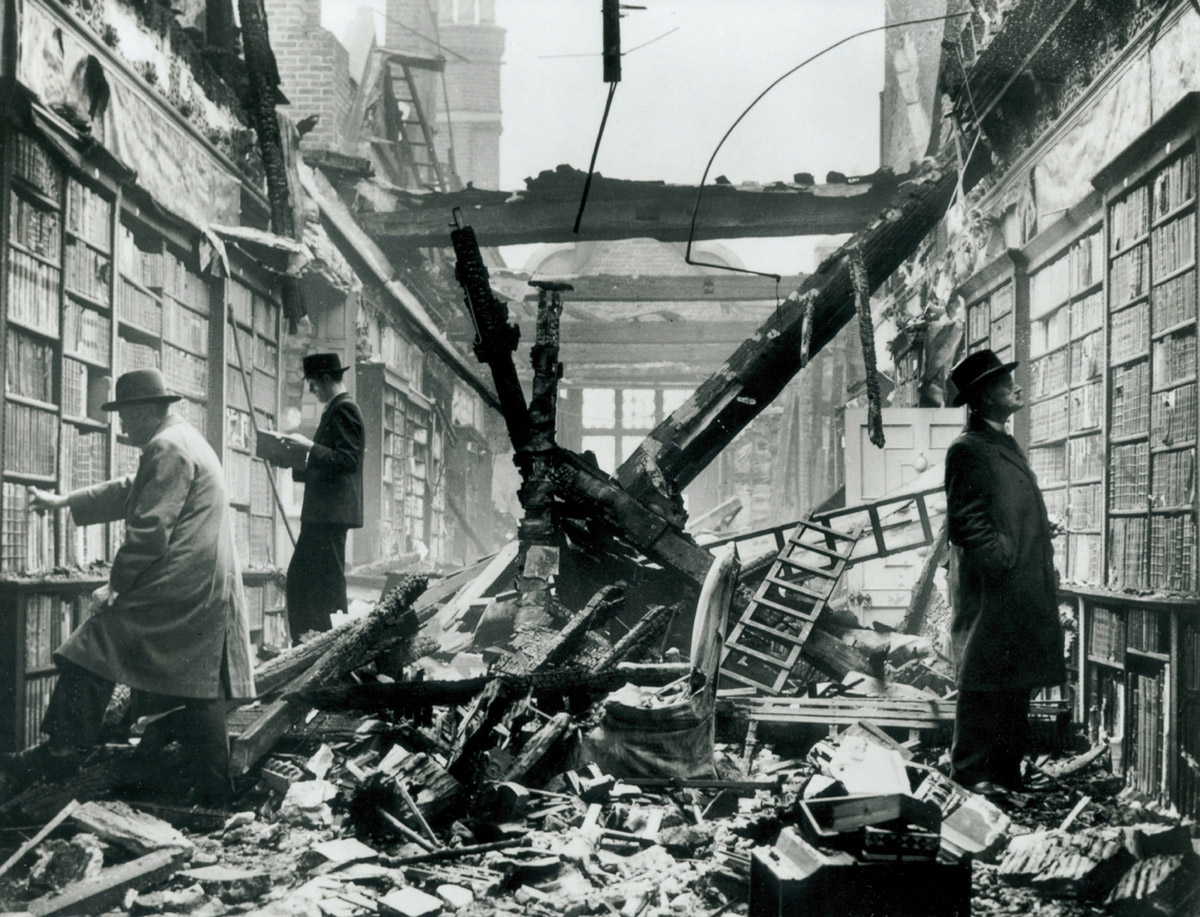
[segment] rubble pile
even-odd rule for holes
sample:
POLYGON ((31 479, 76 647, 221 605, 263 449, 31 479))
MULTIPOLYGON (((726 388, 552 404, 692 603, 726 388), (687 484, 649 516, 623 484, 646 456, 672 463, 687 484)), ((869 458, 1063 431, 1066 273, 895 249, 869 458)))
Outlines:
POLYGON ((42 785, 5 804, 0 909, 33 914, 103 913, 349 917, 353 915, 526 914, 646 917, 755 911, 867 914, 1200 914, 1197 829, 1132 796, 1107 770, 1106 749, 1064 745, 1060 708, 1035 710, 1042 753, 1026 762, 1027 790, 984 799, 945 777, 953 699, 945 661, 929 641, 836 620, 830 630, 880 663, 875 671, 810 685, 804 694, 766 699, 745 688, 712 689, 717 665, 709 623, 727 613, 731 589, 702 592, 690 654, 664 648, 670 607, 657 605, 631 625, 618 623, 634 590, 626 583, 604 587, 547 623, 524 625, 496 609, 512 597, 462 589, 481 575, 478 570, 453 582, 406 581, 370 614, 260 665, 264 697, 245 711, 233 756, 246 764, 232 813, 182 807, 112 781, 121 750, 59 788, 42 785), (486 647, 454 635, 488 633, 486 647))

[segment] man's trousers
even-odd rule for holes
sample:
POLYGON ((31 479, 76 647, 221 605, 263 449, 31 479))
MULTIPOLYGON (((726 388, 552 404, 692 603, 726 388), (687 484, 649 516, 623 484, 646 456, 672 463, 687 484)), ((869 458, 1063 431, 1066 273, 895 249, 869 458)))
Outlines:
POLYGON ((348 605, 345 572, 345 548, 349 526, 303 522, 288 569, 286 595, 289 627, 293 644, 298 643, 302 634, 308 631, 328 631, 331 627, 331 614, 336 611, 348 611, 348 605))

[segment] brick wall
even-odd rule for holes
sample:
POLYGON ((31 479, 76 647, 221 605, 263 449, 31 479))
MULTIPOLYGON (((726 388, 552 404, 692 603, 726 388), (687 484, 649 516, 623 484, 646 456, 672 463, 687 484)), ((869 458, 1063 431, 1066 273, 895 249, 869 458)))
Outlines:
POLYGON ((282 82, 282 91, 292 104, 280 107, 296 122, 316 113, 320 117, 315 128, 302 139, 302 146, 337 147, 341 140, 343 123, 353 103, 355 88, 350 78, 348 53, 333 34, 319 25, 319 0, 266 0, 271 40, 282 82))

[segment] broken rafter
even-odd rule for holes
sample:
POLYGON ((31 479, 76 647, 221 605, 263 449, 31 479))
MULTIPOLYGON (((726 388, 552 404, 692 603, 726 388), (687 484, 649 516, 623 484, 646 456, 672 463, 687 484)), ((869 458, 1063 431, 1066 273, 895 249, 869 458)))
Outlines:
MULTIPOLYGON (((526 190, 517 192, 472 189, 441 195, 397 195, 394 211, 361 215, 363 226, 382 249, 392 252, 445 244, 445 214, 456 207, 470 213, 473 227, 491 245, 591 241, 649 237, 668 242, 687 241, 697 192, 694 186, 595 177, 588 199, 588 217, 577 234, 571 232, 584 174, 562 166, 566 173, 563 178, 531 180, 526 190)), ((901 178, 884 171, 848 182, 821 185, 778 182, 766 189, 719 185, 707 187, 695 232, 695 239, 790 236, 855 232, 867 225, 890 199, 901 178)))

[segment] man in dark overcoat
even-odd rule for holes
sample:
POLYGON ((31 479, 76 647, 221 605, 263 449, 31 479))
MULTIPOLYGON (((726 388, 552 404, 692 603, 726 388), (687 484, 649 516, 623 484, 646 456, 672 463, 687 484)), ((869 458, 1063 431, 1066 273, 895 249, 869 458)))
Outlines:
POLYGON ((1011 376, 1018 363, 1004 363, 989 349, 967 355, 950 373, 957 392, 953 405, 968 405, 967 428, 949 447, 945 463, 952 603, 951 643, 957 670, 958 695, 951 763, 954 780, 984 794, 1021 786, 1021 763, 1027 744, 1029 703, 1034 689, 1061 684, 1066 680, 1063 635, 1058 615, 1051 527, 1038 483, 1015 439, 1005 431, 1005 420, 1023 406, 1021 391, 1011 376))
POLYGON ((329 631, 332 612, 348 610, 345 570, 345 551, 348 529, 363 526, 362 478, 365 430, 362 414, 344 386, 343 376, 349 367, 343 367, 337 353, 318 353, 303 357, 304 375, 310 390, 325 407, 312 440, 295 432, 288 437, 308 450, 303 466, 292 470, 294 480, 305 483, 300 532, 288 570, 286 594, 290 633, 295 644, 306 631, 329 631))
POLYGON ((212 447, 196 429, 168 409, 180 397, 167 392, 162 375, 156 368, 127 372, 117 379, 114 400, 101 407, 118 413, 123 435, 142 452, 136 474, 63 494, 30 489, 34 509, 69 508, 77 525, 123 520, 125 537, 113 560, 108 582, 93 594, 93 613, 53 653, 59 675, 40 728, 50 741, 0 761, 10 789, 39 776, 62 776, 76 765, 84 749, 96 742, 115 683, 131 687, 137 714, 158 715, 177 709, 148 730, 142 746, 179 739, 183 745, 195 801, 222 806, 229 799, 229 749, 226 721, 227 700, 254 698, 248 619, 223 469, 212 447))

